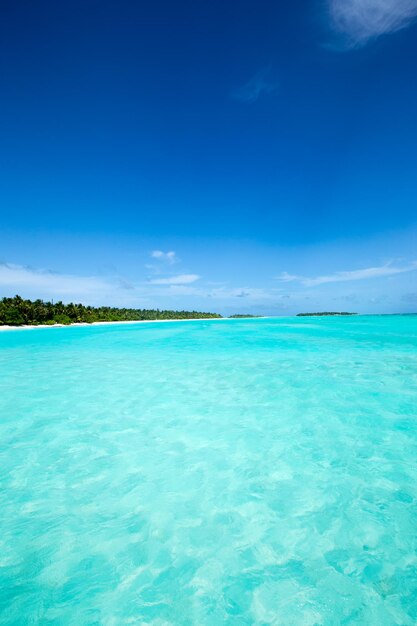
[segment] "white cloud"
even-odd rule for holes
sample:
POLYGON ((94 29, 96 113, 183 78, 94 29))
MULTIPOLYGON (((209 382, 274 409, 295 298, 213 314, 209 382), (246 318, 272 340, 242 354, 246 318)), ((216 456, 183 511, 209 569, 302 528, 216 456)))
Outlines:
POLYGON ((151 252, 151 257, 158 260, 168 262, 166 263, 172 264, 179 260, 178 259, 176 254, 174 251, 170 251, 164 252, 160 250, 155 250, 151 252))
POLYGON ((301 280, 299 279, 302 278, 296 275, 292 275, 287 272, 282 272, 277 278, 282 281, 285 282, 289 282, 297 280, 301 280))
POLYGON ((417 0, 328 0, 331 20, 335 29, 346 36, 353 46, 359 46, 364 44, 369 40, 381 35, 395 32, 411 24, 417 14, 417 0))
POLYGON ((130 282, 118 276, 83 276, 57 273, 45 270, 10 264, 0 264, 0 296, 13 296, 18 294, 25 298, 72 302, 81 302, 87 305, 125 306, 135 308, 185 308, 216 311, 218 306, 232 305, 236 307, 238 302, 250 303, 255 306, 261 303, 276 303, 282 296, 278 295, 279 290, 267 290, 260 288, 224 286, 217 287, 195 284, 201 277, 196 274, 185 274, 168 277, 155 278, 146 282, 130 282))
POLYGON ((10 292, 11 287, 16 294, 23 290, 36 294, 36 297, 51 297, 58 298, 71 296, 76 293, 80 298, 86 295, 94 294, 107 291, 114 288, 114 285, 101 278, 90 276, 84 276, 66 275, 55 273, 45 270, 40 270, 12 264, 0 264, 0 288, 4 291, 10 292))
POLYGON ((262 71, 257 74, 246 83, 233 91, 232 95, 235 99, 250 103, 255 102, 261 95, 273 92, 277 87, 277 85, 267 79, 268 71, 262 71))
POLYGON ((281 273, 276 279, 286 282, 293 281, 301 282, 304 286, 314 286, 329 283, 363 280, 381 277, 385 277, 412 271, 417 269, 417 260, 408 265, 401 267, 396 267, 388 263, 382 266, 346 271, 341 271, 328 275, 319 276, 311 278, 303 276, 291 275, 286 272, 281 273))
POLYGON ((182 285, 189 284, 194 282, 200 278, 200 276, 196 274, 184 274, 180 275, 164 278, 153 279, 149 281, 149 284, 158 285, 182 285))
POLYGON ((401 267, 395 267, 388 264, 378 267, 374 267, 350 271, 342 271, 326 276, 321 276, 303 281, 306 286, 311 286, 334 282, 354 281, 380 277, 386 277, 411 271, 417 269, 417 261, 407 266, 401 267))
POLYGON ((224 300, 238 298, 244 298, 258 302, 265 302, 278 299, 282 297, 279 291, 275 289, 270 289, 247 287, 222 287, 213 289, 207 293, 207 297, 224 300))
POLYGON ((67 303, 71 301, 96 306, 104 305, 120 306, 145 307, 152 304, 145 289, 140 288, 123 278, 117 276, 113 277, 84 276, 69 274, 63 274, 14 264, 0 263, 0 297, 6 296, 11 297, 18 294, 25 298, 49 300, 62 300, 67 303))
POLYGON ((186 286, 198 280, 199 276, 195 274, 186 274, 152 280, 146 283, 133 283, 123 278, 117 277, 103 277, 62 274, 40 269, 5 263, 0 265, 0 296, 13 296, 18 294, 25 298, 51 300, 75 301, 93 305, 128 306, 156 306, 159 298, 182 295, 184 296, 201 295, 205 293, 186 286))

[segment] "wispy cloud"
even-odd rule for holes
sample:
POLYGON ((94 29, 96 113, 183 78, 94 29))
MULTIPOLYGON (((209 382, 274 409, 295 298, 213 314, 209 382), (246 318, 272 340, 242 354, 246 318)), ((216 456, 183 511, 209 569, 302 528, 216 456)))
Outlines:
POLYGON ((277 84, 268 79, 269 71, 265 71, 260 72, 254 76, 246 83, 232 91, 232 97, 243 102, 252 103, 258 100, 260 96, 268 94, 276 90, 277 84))
POLYGON ((196 274, 183 274, 175 276, 163 278, 153 279, 149 281, 149 284, 158 285, 184 285, 192 283, 198 280, 200 276, 196 274))
POLYGON ((57 273, 52 271, 5 263, 0 264, 0 297, 18 294, 24 298, 81 302, 85 304, 135 307, 144 308, 196 308, 202 310, 213 310, 241 302, 255 306, 269 303, 276 304, 281 297, 279 289, 267 289, 244 286, 237 287, 225 285, 216 287, 200 281, 199 274, 181 274, 173 276, 153 278, 147 281, 129 281, 119 276, 85 276, 57 273))
POLYGON ((283 272, 276 278, 284 282, 290 282, 300 280, 303 278, 297 275, 290 274, 287 272, 283 272))
POLYGON ((226 286, 213 289, 207 292, 207 296, 211 298, 224 300, 238 298, 245 298, 257 302, 267 302, 282 297, 279 290, 275 289, 268 289, 252 287, 228 287, 226 286))
POLYGON ((165 252, 160 250, 153 250, 151 253, 151 257, 158 260, 168 262, 166 263, 172 264, 178 261, 178 258, 175 251, 169 251, 165 252))
POLYGON ((0 267, 0 289, 2 294, 13 295, 18 293, 27 297, 62 299, 66 300, 75 299, 89 303, 94 303, 101 299, 106 299, 110 294, 129 292, 134 288, 131 283, 119 278, 113 280, 95 276, 81 276, 56 273, 46 270, 38 269, 12 264, 2 263, 0 267))
POLYGON ((145 282, 134 283, 123 278, 110 276, 106 277, 72 275, 52 272, 48 270, 36 269, 18 265, 3 263, 0 267, 0 296, 11 296, 18 294, 28 298, 61 299, 66 302, 73 301, 82 302, 86 304, 99 305, 103 304, 133 306, 155 305, 158 298, 175 295, 203 295, 203 292, 182 291, 178 293, 172 290, 191 289, 187 286, 201 278, 195 274, 186 274, 163 278, 158 278, 145 282))
POLYGON ((388 263, 381 266, 360 269, 347 271, 341 271, 326 275, 314 277, 308 277, 297 275, 293 275, 283 272, 276 279, 286 282, 297 281, 308 287, 329 283, 363 280, 381 277, 387 277, 412 271, 417 269, 417 260, 405 266, 397 267, 388 263))
POLYGON ((381 35, 395 32, 410 25, 417 16, 417 0, 328 0, 329 11, 332 24, 336 31, 346 36, 351 46, 362 46, 369 40, 381 35))

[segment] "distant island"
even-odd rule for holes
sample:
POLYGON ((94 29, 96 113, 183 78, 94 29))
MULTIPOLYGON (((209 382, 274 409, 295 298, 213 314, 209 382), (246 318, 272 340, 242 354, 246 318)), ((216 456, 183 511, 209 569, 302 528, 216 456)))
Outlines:
POLYGON ((229 319, 237 319, 252 318, 256 318, 263 317, 259 315, 247 314, 234 314, 229 316, 229 319))
POLYGON ((60 301, 55 303, 38 299, 33 301, 16 296, 12 298, 4 298, 0 300, 0 326, 46 325, 101 322, 159 320, 172 320, 222 318, 222 316, 216 313, 151 309, 140 309, 105 307, 94 307, 71 303, 65 304, 60 301))
POLYGON ((300 313, 296 315, 298 316, 346 316, 357 315, 357 313, 351 312, 313 312, 309 313, 300 313))

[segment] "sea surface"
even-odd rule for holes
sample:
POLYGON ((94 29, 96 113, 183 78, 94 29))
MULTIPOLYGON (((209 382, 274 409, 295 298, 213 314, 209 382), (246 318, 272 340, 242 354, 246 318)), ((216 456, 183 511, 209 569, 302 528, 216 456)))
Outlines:
POLYGON ((218 626, 417 625, 417 316, 360 316, 323 318, 288 318, 136 324, 0 331, 0 624, 10 626, 46 625, 55 626, 218 626))

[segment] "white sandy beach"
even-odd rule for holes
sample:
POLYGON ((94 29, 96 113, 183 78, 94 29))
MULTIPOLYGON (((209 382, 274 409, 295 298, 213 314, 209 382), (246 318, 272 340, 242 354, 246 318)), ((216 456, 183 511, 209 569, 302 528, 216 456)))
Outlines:
POLYGON ((50 325, 46 324, 13 326, 7 325, 0 326, 0 331, 17 330, 25 330, 43 328, 68 328, 76 326, 112 325, 117 324, 133 324, 156 323, 188 322, 199 321, 216 321, 234 319, 232 318, 222 317, 224 318, 204 318, 182 319, 175 319, 143 320, 113 321, 109 321, 86 323, 85 322, 69 324, 54 324, 50 325))

